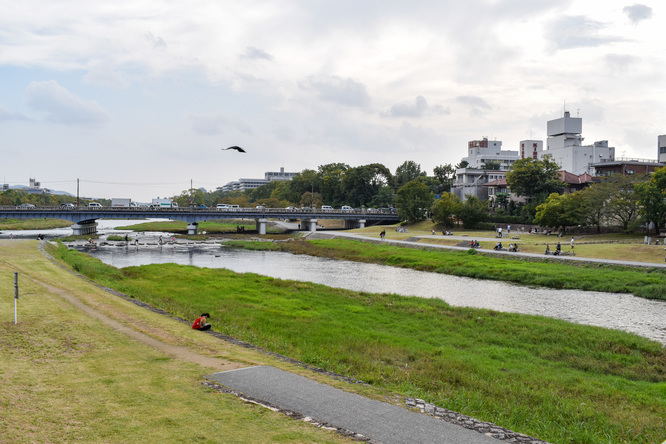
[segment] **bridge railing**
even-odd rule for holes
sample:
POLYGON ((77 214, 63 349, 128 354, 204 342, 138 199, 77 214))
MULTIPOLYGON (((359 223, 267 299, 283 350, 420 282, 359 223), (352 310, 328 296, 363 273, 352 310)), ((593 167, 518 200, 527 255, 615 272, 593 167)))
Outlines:
POLYGON ((374 215, 372 214, 397 215, 396 209, 366 209, 340 210, 336 209, 326 210, 307 208, 296 208, 292 209, 278 208, 227 208, 223 209, 211 208, 181 207, 132 207, 93 207, 81 206, 77 207, 51 206, 6 206, 0 206, 0 210, 19 211, 25 212, 40 211, 99 212, 145 212, 147 211, 156 213, 165 212, 202 212, 214 214, 217 213, 248 213, 265 214, 278 213, 283 214, 287 213, 296 215, 313 214, 311 215, 322 214, 330 215, 335 214, 363 214, 374 215))

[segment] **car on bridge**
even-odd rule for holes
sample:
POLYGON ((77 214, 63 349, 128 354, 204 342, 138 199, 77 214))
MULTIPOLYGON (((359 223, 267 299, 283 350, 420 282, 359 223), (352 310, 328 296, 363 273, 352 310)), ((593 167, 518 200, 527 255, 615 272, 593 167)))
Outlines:
POLYGON ((88 205, 89 208, 95 208, 100 209, 104 207, 100 204, 101 203, 96 202, 90 202, 88 205))
POLYGON ((25 209, 26 208, 35 208, 35 205, 27 203, 25 203, 20 205, 17 207, 25 209))
POLYGON ((75 205, 72 203, 62 203, 61 206, 61 208, 66 209, 71 209, 75 208, 75 205))

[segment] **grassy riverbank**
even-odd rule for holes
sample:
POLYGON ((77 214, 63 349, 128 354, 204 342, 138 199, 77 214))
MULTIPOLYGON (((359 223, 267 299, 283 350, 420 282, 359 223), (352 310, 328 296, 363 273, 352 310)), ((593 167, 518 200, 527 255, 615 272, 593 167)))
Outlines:
MULTIPOLYGON (((241 219, 236 220, 224 219, 217 220, 203 221, 198 223, 198 233, 217 234, 223 234, 236 233, 238 228, 242 228, 247 232, 256 232, 256 225, 253 220, 241 219)), ((180 234, 187 233, 187 223, 182 221, 152 221, 115 228, 118 230, 132 230, 136 232, 146 232, 151 231, 177 233, 180 234)), ((267 232, 272 233, 282 233, 283 229, 277 229, 268 224, 267 227, 267 232)))
POLYGON ((0 320, 0 443, 134 443, 172 443, 186 440, 206 443, 291 442, 298 443, 349 443, 350 439, 240 400, 235 396, 208 389, 202 385, 203 376, 219 370, 177 358, 144 343, 72 305, 64 296, 69 296, 134 332, 141 332, 167 345, 187 348, 198 354, 231 361, 240 365, 271 365, 294 371, 292 367, 263 355, 192 330, 189 326, 116 297, 47 260, 37 249, 36 240, 0 240, 0 320), (18 325, 14 324, 14 272, 19 272, 18 325))
POLYGON ((33 219, 10 219, 6 218, 4 219, 0 219, 0 230, 5 231, 30 230, 42 230, 67 227, 71 226, 73 222, 62 220, 49 218, 33 219))
POLYGON ((654 443, 663 441, 666 428, 666 349, 659 344, 630 334, 540 317, 452 307, 441 301, 345 291, 307 283, 280 280, 249 274, 238 274, 222 269, 204 269, 170 264, 127 268, 119 271, 83 254, 60 247, 59 254, 78 270, 102 283, 189 320, 204 310, 211 313, 216 330, 282 354, 400 393, 418 398, 490 422, 556 443, 587 443, 610 442, 654 443))
POLYGON ((374 263, 475 278, 498 280, 537 286, 612 292, 631 293, 641 297, 659 299, 666 299, 666 270, 581 263, 566 263, 556 260, 520 258, 519 257, 486 255, 477 252, 442 250, 405 248, 379 243, 373 243, 342 239, 285 242, 280 244, 282 249, 293 253, 306 254, 331 258, 374 263))

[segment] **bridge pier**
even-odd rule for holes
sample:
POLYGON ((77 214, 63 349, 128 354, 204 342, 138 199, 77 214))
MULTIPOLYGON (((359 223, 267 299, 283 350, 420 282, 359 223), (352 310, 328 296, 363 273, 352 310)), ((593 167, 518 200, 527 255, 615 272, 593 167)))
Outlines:
POLYGON ((198 224, 199 223, 195 222, 187 225, 188 236, 189 235, 196 235, 197 233, 198 224))
POLYGON ((304 219, 302 220, 301 221, 301 229, 313 232, 316 232, 317 223, 318 219, 304 219))
POLYGON ((73 235, 84 235, 96 233, 98 224, 94 221, 90 222, 81 222, 73 224, 71 227, 73 231, 73 235))
POLYGON ((255 218, 257 232, 261 235, 265 235, 266 233, 266 227, 267 219, 265 218, 257 218, 256 220, 255 218))
POLYGON ((345 220, 344 224, 344 228, 347 229, 361 228, 365 228, 366 220, 345 220))

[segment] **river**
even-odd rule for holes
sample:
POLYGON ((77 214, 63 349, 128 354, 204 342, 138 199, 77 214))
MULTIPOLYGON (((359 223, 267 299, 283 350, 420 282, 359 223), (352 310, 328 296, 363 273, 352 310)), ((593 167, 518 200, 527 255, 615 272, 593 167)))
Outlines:
MULTIPOLYGON (((124 245, 90 248, 82 246, 77 248, 117 268, 157 263, 173 263, 213 268, 225 268, 239 273, 250 272, 278 278, 313 282, 332 287, 375 293, 393 293, 401 295, 441 299, 452 305, 491 309, 504 312, 538 315, 579 323, 627 331, 652 339, 666 345, 666 302, 649 300, 626 294, 534 288, 494 281, 481 280, 379 265, 343 261, 278 252, 253 251, 198 244, 156 245, 157 238, 161 234, 168 240, 168 233, 139 234, 140 245, 124 245), (154 245, 145 245, 149 240, 154 245)), ((14 232, 13 237, 36 238, 37 234, 44 234, 47 238, 70 235, 71 228, 50 230, 14 232)), ((123 235, 124 231, 114 231, 115 227, 138 223, 134 221, 102 220, 97 227, 103 238, 110 233, 123 235)), ((9 238, 10 232, 4 231, 0 238, 9 238)))
POLYGON ((192 245, 166 245, 160 246, 131 245, 110 247, 78 248, 107 263, 119 268, 158 263, 172 263, 212 268, 224 268, 240 273, 251 272, 277 278, 312 282, 332 287, 375 293, 393 293, 402 295, 441 299, 452 305, 491 309, 499 311, 546 316, 577 323, 605 327, 631 332, 666 344, 666 303, 636 297, 632 295, 574 290, 558 290, 542 288, 533 288, 495 281, 481 280, 379 265, 344 261, 279 252, 254 251, 216 246, 192 245))

